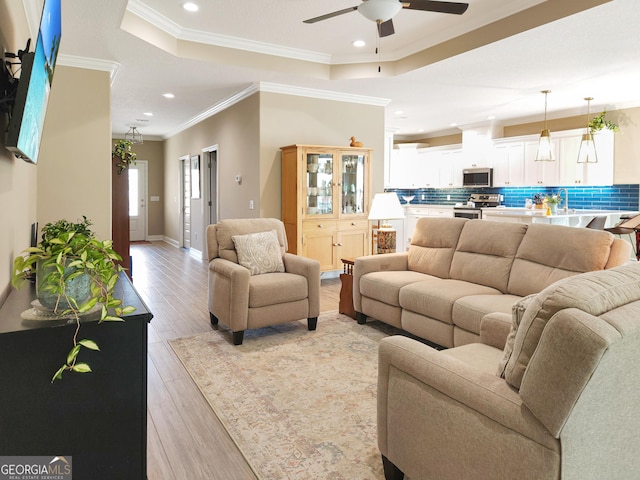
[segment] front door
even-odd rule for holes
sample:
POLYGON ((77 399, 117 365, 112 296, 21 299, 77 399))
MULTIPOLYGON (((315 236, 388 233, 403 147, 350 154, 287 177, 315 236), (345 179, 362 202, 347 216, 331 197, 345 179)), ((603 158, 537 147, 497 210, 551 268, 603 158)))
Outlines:
POLYGON ((137 161, 135 165, 131 165, 128 170, 129 180, 129 213, 130 241, 142 241, 146 240, 147 206, 147 161, 137 161))

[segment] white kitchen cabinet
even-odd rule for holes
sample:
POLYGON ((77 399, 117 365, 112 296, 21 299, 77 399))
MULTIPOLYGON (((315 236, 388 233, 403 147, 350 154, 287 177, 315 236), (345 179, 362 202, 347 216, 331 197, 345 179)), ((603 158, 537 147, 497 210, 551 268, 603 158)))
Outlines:
POLYGON ((531 186, 552 186, 559 185, 560 181, 560 175, 558 141, 554 138, 552 132, 552 145, 555 161, 535 161, 538 147, 538 140, 525 141, 524 148, 524 176, 525 184, 531 186))
POLYGON ((504 142, 496 142, 492 159, 493 177, 493 184, 497 187, 508 187, 521 186, 525 185, 525 141, 506 141, 504 142))
POLYGON ((389 171, 389 187, 396 188, 417 188, 415 172, 416 157, 417 153, 415 148, 400 148, 398 149, 393 149, 390 160, 389 171))
POLYGON ((576 133, 559 138, 560 181, 559 185, 574 186, 612 185, 614 169, 614 144, 613 133, 607 130, 594 135, 598 163, 577 163, 578 155, 582 137, 582 133, 576 133))
POLYGON ((409 173, 419 182, 419 186, 425 188, 438 188, 441 184, 440 180, 439 157, 436 153, 431 151, 431 149, 426 148, 424 149, 418 149, 416 157, 415 170, 409 173))
POLYGON ((438 161, 439 165, 440 179, 440 187, 462 187, 462 173, 464 166, 464 160, 462 149, 458 147, 451 149, 441 150, 438 161))

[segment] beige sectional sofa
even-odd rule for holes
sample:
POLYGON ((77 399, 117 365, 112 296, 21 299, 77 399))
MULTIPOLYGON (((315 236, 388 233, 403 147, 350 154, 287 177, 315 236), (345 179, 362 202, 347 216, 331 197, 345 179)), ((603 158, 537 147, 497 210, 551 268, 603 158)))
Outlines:
POLYGON ((377 410, 378 444, 383 458, 386 480, 401 480, 405 474, 412 479, 465 480, 487 479, 498 480, 525 479, 548 480, 626 480, 640 477, 640 414, 638 408, 640 383, 640 263, 629 263, 615 268, 575 275, 552 284, 541 292, 519 301, 514 309, 511 334, 504 350, 481 342, 438 351, 418 341, 398 335, 382 339, 379 351, 377 410))
POLYGON ((355 260, 353 286, 354 305, 359 323, 365 323, 368 316, 387 323, 441 346, 452 347, 480 341, 482 319, 488 325, 493 322, 502 328, 503 335, 493 342, 501 349, 509 329, 512 306, 521 298, 540 291, 557 281, 580 273, 611 268, 630 261, 631 245, 605 231, 543 224, 519 224, 457 218, 423 218, 418 221, 408 252, 360 257, 355 260))

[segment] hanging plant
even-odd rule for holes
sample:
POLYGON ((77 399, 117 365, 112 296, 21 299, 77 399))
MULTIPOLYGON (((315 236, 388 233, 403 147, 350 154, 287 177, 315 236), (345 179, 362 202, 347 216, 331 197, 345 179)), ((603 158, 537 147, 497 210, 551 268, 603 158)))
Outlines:
POLYGON ((117 173, 119 175, 132 164, 135 165, 136 163, 136 153, 131 150, 132 141, 123 140, 119 140, 114 144, 114 149, 112 153, 112 157, 117 157, 119 161, 115 164, 118 168, 117 173))
POLYGON ((605 128, 614 132, 619 132, 619 126, 615 123, 605 118, 606 110, 597 115, 588 122, 589 132, 592 134, 605 128))

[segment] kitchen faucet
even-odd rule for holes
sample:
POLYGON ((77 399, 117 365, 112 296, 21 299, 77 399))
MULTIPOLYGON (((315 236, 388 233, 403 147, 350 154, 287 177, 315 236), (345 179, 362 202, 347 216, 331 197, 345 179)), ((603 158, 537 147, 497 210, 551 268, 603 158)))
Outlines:
POLYGON ((566 188, 560 188, 557 193, 558 197, 562 198, 563 200, 563 205, 564 205, 563 209, 565 213, 568 213, 568 192, 566 188), (564 192, 564 198, 561 194, 561 192, 564 192))

